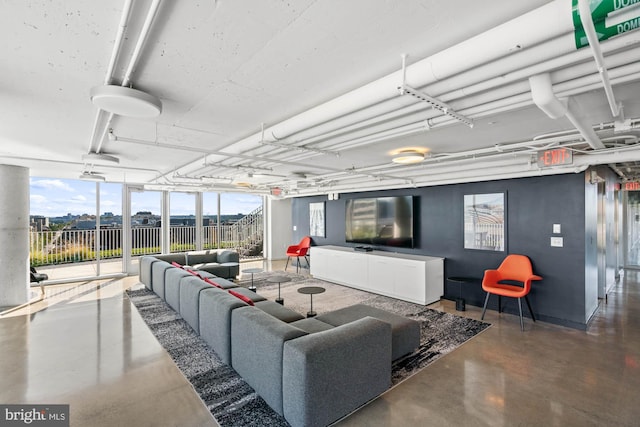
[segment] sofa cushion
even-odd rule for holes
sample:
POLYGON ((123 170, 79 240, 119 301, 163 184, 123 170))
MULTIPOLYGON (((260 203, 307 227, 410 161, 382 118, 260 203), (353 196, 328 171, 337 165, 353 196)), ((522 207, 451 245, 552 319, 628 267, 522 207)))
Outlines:
POLYGON ((392 328, 392 338, 393 354, 392 356, 394 361, 405 355, 413 352, 420 345, 420 323, 412 319, 392 313, 373 307, 362 304, 357 304, 317 316, 317 319, 324 322, 335 326, 339 326, 368 316, 373 317, 391 324, 392 328))
POLYGON ((175 268, 166 269, 165 276, 165 300, 176 312, 180 311, 179 301, 180 299, 180 284, 182 279, 186 277, 192 277, 189 273, 181 269, 175 268))
MULTIPOLYGON (((263 300, 255 303, 255 306, 266 313, 284 322, 288 323, 303 319, 304 319, 304 316, 280 304, 273 301, 263 300)), ((251 290, 246 292, 252 292, 251 290)))
POLYGON ((205 250, 201 251, 189 252, 186 254, 187 264, 194 266, 201 264, 212 263, 216 263, 218 258, 218 250, 205 250))
POLYGON ((311 334, 312 333, 320 332, 334 328, 334 326, 320 321, 315 318, 303 318, 305 319, 295 321, 290 323, 291 325, 301 329, 311 334))
POLYGON ((242 295, 250 299, 255 303, 263 301, 266 301, 266 298, 254 292, 242 287, 236 287, 232 289, 232 290, 237 293, 242 295))
POLYGON ((174 254, 169 254, 155 255, 155 257, 161 260, 165 261, 169 263, 174 262, 176 262, 182 265, 187 264, 186 261, 185 253, 172 253, 174 254))
POLYGON ((390 388, 391 382, 391 328, 389 324, 370 317, 366 317, 332 329, 289 340, 284 343, 283 358, 283 405, 284 417, 294 427, 303 426, 307 427, 326 426, 346 415, 390 388))
POLYGON ((144 256, 139 259, 139 280, 150 290, 152 290, 152 264, 159 261, 156 257, 150 256, 144 256))
MULTIPOLYGON (((238 285, 226 279, 219 277, 217 277, 213 276, 215 277, 210 277, 209 280, 215 283, 219 287, 223 289, 227 289, 238 288, 238 285)), ((200 272, 201 276, 207 275, 210 273, 204 272, 200 272)))
POLYGON ((257 308, 248 306, 234 309, 232 313, 231 334, 231 358, 232 366, 236 371, 266 402, 273 409, 280 414, 283 415, 283 391, 282 387, 283 361, 283 346, 286 341, 306 335, 304 331, 281 321, 257 308))
POLYGON ((210 287, 200 292, 199 322, 200 330, 200 335, 203 339, 216 353, 224 363, 231 365, 231 314, 232 310, 242 307, 247 307, 247 304, 235 297, 220 289, 210 287))
POLYGON ((159 261, 152 264, 152 289, 160 298, 165 299, 165 274, 166 270, 171 269, 175 269, 167 262, 163 261, 159 261))
POLYGON ((238 298, 242 301, 246 303, 251 306, 254 306, 254 302, 248 297, 232 290, 228 290, 228 293, 238 298))
POLYGON ((214 289, 198 277, 192 276, 183 279, 180 283, 180 294, 179 298, 180 314, 187 323, 193 328, 195 332, 199 334, 199 295, 202 290, 207 289, 214 289))

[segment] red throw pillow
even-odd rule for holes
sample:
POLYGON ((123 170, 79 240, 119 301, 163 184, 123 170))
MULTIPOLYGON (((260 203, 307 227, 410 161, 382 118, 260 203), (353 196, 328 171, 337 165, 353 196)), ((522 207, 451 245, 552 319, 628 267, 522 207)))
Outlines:
POLYGON ((183 266, 182 265, 174 261, 175 262, 171 262, 171 266, 172 264, 174 267, 181 268, 182 270, 183 266))
POLYGON ((222 289, 222 286, 214 282, 208 278, 204 278, 203 280, 207 283, 215 287, 222 289))
POLYGON ((254 302, 249 298, 239 293, 232 290, 229 290, 228 292, 241 300, 252 306, 254 306, 254 302))

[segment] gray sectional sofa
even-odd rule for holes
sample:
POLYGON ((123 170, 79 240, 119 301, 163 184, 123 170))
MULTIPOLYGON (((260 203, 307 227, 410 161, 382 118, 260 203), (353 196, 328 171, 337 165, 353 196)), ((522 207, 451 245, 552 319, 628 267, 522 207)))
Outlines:
POLYGON ((175 262, 181 265, 187 265, 195 269, 211 273, 218 277, 228 278, 235 278, 239 273, 239 256, 238 252, 228 250, 220 249, 218 250, 207 250, 179 253, 159 255, 154 255, 155 258, 171 263, 175 262))
POLYGON ((140 281, 167 301, 220 357, 222 361, 230 365, 270 406, 293 426, 325 426, 343 417, 391 387, 392 361, 414 351, 419 344, 419 323, 410 319, 363 305, 348 307, 313 318, 305 318, 300 314, 222 278, 205 273, 199 273, 203 278, 155 257, 146 256, 140 259, 140 281), (221 286, 213 286, 204 279, 221 286))

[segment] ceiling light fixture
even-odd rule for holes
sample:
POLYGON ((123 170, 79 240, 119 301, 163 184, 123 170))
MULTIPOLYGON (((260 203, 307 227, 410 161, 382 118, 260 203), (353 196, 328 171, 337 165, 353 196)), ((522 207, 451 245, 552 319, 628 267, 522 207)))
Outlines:
POLYGON ((392 163, 403 164, 414 164, 419 163, 423 161, 425 157, 423 153, 415 151, 399 151, 392 159, 392 163))
POLYGON ((119 164, 119 158, 114 156, 102 153, 90 152, 82 156, 82 160, 87 163, 96 164, 119 164))
POLYGON ((123 116, 139 118, 150 118, 158 116, 162 110, 162 103, 157 97, 142 91, 132 88, 114 85, 104 85, 91 88, 90 95, 91 101, 99 108, 108 112, 123 116))
POLYGON ((89 172, 84 171, 79 177, 79 179, 83 180, 96 181, 105 181, 105 177, 104 176, 97 173, 89 172))

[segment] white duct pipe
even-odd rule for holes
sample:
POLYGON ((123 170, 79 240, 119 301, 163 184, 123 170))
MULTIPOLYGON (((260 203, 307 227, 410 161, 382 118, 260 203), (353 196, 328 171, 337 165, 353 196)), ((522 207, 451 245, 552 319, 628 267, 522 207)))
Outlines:
MULTIPOLYGON (((123 37, 128 23, 132 6, 132 0, 125 0, 115 40, 104 81, 104 84, 110 84, 113 76, 113 71, 122 46, 123 37)), ((98 127, 103 110, 98 109, 95 116, 91 138, 90 137, 88 152, 92 152, 95 139, 98 132, 98 127)))
POLYGON ((550 75, 546 73, 530 77, 529 80, 531 87, 532 98, 535 104, 551 118, 557 119, 565 115, 582 135, 592 148, 597 149, 604 148, 604 145, 599 139, 593 130, 591 126, 585 125, 575 109, 570 108, 568 104, 558 100, 553 92, 550 75))
MULTIPOLYGON (((456 122, 448 117, 441 117, 439 112, 429 111, 429 105, 414 104, 362 121, 304 140, 299 140, 293 144, 300 145, 319 144, 316 146, 326 148, 341 149, 341 144, 345 141, 352 141, 358 137, 357 133, 345 137, 349 131, 360 129, 373 125, 377 122, 389 121, 395 117, 402 117, 403 121, 410 123, 411 129, 415 128, 421 120, 434 119, 448 124, 456 122), (412 123, 404 113, 419 112, 412 123), (327 138, 331 138, 329 145, 321 143, 327 138)), ((475 104, 482 104, 504 97, 512 96, 516 93, 529 92, 529 85, 525 82, 518 82, 487 93, 482 94, 476 97, 466 97, 455 107, 461 112, 475 104)), ((554 81, 571 79, 583 75, 592 75, 593 66, 589 63, 580 63, 572 67, 554 72, 552 77, 554 81)), ((640 54, 640 47, 612 54, 608 59, 612 67, 628 63, 640 54)), ((450 94, 443 94, 440 99, 448 101, 454 98, 450 94)), ((462 96, 466 89, 454 92, 457 96, 462 96)), ((389 123, 387 127, 397 129, 397 123, 389 123)), ((357 113, 372 113, 370 108, 357 113)), ((310 157, 303 155, 293 157, 297 159, 310 157)), ((497 86, 499 82, 495 78, 492 86, 497 86)), ((388 102, 375 106, 384 108, 388 102)), ((519 71, 525 74, 530 68, 519 71)), ((408 130, 408 133, 415 133, 415 130, 408 130)), ((558 65, 552 63, 546 66, 558 65)), ((370 141, 371 137, 364 137, 370 141)), ((485 85, 484 89, 489 88, 485 85)), ((621 46, 617 44, 612 46, 621 46)))
MULTIPOLYGON (((569 64, 579 62, 589 58, 590 54, 585 50, 576 51, 571 45, 571 52, 558 51, 563 45, 566 50, 566 41, 556 39, 527 49, 486 65, 465 72, 428 86, 428 92, 433 93, 445 102, 475 94, 540 73, 559 69, 569 64), (452 91, 444 93, 444 88, 456 88, 452 91), (550 52, 557 57, 548 59, 550 52), (489 80, 480 81, 489 77, 489 80)), ((351 129, 374 123, 377 119, 384 120, 388 117, 394 116, 412 108, 421 104, 414 104, 412 99, 405 97, 395 97, 377 104, 302 131, 296 135, 296 140, 288 142, 297 145, 308 145, 340 134, 351 129)), ((640 43, 640 33, 626 33, 603 44, 603 50, 612 52, 640 43)), ((607 58, 612 67, 634 60, 634 52, 620 52, 607 58)), ((586 74, 592 72, 591 65, 586 62, 570 68, 574 71, 578 68, 586 74)), ((417 109, 423 111, 430 108, 426 105, 417 109)), ((435 117, 439 114, 434 114, 425 118, 435 117)))
POLYGON ((620 114, 619 106, 616 103, 611 84, 609 80, 608 72, 604 62, 604 60, 598 37, 596 33, 591 13, 589 0, 578 0, 579 13, 583 28, 585 32, 599 72, 601 77, 607 99, 613 116, 617 118, 620 114))
POLYGON ((132 6, 132 0, 125 0, 121 17, 116 36, 114 45, 108 66, 104 84, 107 85, 111 84, 114 69, 117 60, 119 56, 124 36, 128 23, 132 6))
POLYGON ((160 0, 154 0, 149 8, 142 28, 139 34, 137 41, 124 77, 121 85, 124 87, 128 86, 132 75, 134 72, 141 55, 142 49, 145 43, 160 5, 160 0))
MULTIPOLYGON (((509 54, 514 45, 532 46, 567 33, 573 30, 571 19, 570 4, 563 0, 556 0, 541 7, 448 49, 411 65, 406 70, 407 83, 414 87, 421 87, 464 71, 498 59, 509 54), (541 22, 545 22, 545 31, 538 31, 541 22), (522 31, 527 28, 536 29, 536 31, 522 31)), ((265 130, 266 135, 274 135, 280 139, 289 137, 301 131, 344 115, 397 96, 397 88, 402 82, 403 71, 400 70, 270 127, 265 130)), ((228 147, 231 151, 240 153, 253 148, 260 141, 261 133, 258 132, 228 147)), ((571 40, 567 37, 565 43, 570 44, 571 40)))
MULTIPOLYGON (((130 58, 129 63, 122 81, 121 86, 125 87, 129 85, 134 72, 141 55, 142 49, 145 43, 160 5, 160 0, 153 0, 153 1, 149 8, 142 28, 138 36, 134 50, 130 58)), ((110 113, 104 127, 95 152, 100 153, 114 117, 114 113, 110 113)))
POLYGON ((550 73, 543 73, 545 74, 534 75, 529 78, 529 82, 531 89, 532 98, 535 104, 552 119, 557 119, 563 117, 567 111, 567 104, 557 99, 552 89, 550 73))
MULTIPOLYGON (((402 126, 395 126, 397 122, 388 123, 386 129, 379 130, 377 133, 364 136, 356 137, 352 134, 347 138, 333 138, 330 142, 318 145, 326 149, 339 150, 350 149, 394 137, 403 136, 426 131, 425 119, 429 119, 430 129, 455 124, 456 120, 446 116, 437 116, 438 112, 426 111, 422 115, 412 115, 416 120, 402 126)), ((522 84, 512 85, 520 93, 502 98, 493 99, 498 92, 483 94, 465 99, 463 105, 459 105, 459 111, 474 119, 493 115, 503 111, 530 106, 533 102, 527 84, 523 82, 522 84)), ((599 80, 597 76, 589 75, 588 76, 561 83, 555 86, 560 96, 568 96, 586 92, 597 88, 599 80)), ((640 62, 613 69, 611 74, 620 77, 615 79, 615 83, 622 83, 640 78, 640 62)), ((300 155, 289 158, 298 160, 311 157, 311 155, 300 155)))

